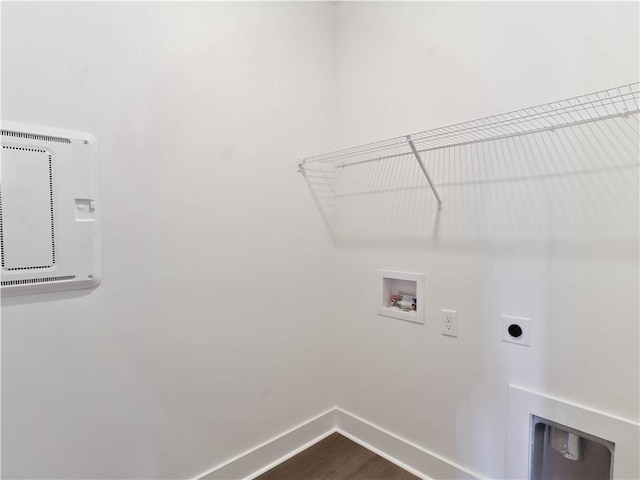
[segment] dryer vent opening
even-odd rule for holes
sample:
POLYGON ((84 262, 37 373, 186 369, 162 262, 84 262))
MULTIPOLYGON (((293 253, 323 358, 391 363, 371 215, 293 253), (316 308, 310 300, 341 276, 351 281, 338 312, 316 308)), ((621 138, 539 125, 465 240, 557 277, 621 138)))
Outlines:
POLYGON ((532 415, 532 431, 531 480, 538 480, 555 478, 569 480, 604 480, 612 478, 612 461, 615 444, 609 441, 569 427, 532 415))

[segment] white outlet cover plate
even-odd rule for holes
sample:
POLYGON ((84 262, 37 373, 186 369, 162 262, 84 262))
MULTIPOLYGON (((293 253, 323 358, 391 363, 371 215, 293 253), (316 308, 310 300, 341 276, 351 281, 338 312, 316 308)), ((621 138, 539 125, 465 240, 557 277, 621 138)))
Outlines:
POLYGON ((501 315, 501 331, 502 341, 530 347, 531 337, 531 327, 529 318, 507 315, 501 315), (513 324, 519 325, 523 333, 518 337, 514 337, 509 334, 508 329, 513 324))
POLYGON ((441 309, 440 312, 441 320, 442 336, 457 337, 457 311, 445 309, 441 309))

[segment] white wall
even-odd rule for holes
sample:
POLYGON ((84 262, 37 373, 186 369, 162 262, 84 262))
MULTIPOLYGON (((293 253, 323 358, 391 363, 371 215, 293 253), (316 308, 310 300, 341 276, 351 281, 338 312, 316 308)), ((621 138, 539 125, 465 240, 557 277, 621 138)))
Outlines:
POLYGON ((304 182, 296 170, 297 155, 326 149, 331 70, 330 6, 325 4, 77 3, 2 3, 2 119, 91 131, 98 139, 100 151, 104 282, 95 292, 2 300, 2 478, 185 478, 194 476, 335 405, 330 358, 326 355, 332 335, 332 246, 304 182))
MULTIPOLYGON (((487 478, 504 477, 507 383, 513 383, 637 421, 639 396, 638 313, 638 164, 636 123, 635 151, 623 157, 606 144, 607 153, 595 159, 573 153, 573 165, 563 165, 558 144, 548 159, 541 148, 528 160, 486 149, 483 157, 433 159, 430 165, 445 204, 436 229, 435 202, 431 196, 420 198, 426 204, 412 205, 410 193, 397 192, 383 197, 399 206, 394 217, 370 214, 373 195, 362 202, 369 207, 348 214, 371 221, 351 230, 343 226, 337 249, 338 282, 344 314, 339 325, 344 375, 337 405, 487 478), (422 326, 377 316, 374 296, 378 268, 426 273, 426 325, 422 326), (528 348, 500 342, 499 314, 521 315, 532 319, 532 346, 528 348), (442 308, 458 310, 459 339, 440 336, 438 312, 442 308), (478 171, 487 181, 477 182, 478 171)), ((383 3, 340 3, 337 15, 337 107, 335 125, 336 147, 344 147, 423 130, 636 81, 638 69, 638 4, 574 3, 383 3)), ((409 175, 399 167, 394 175, 409 175)))
POLYGON ((471 187, 452 169, 437 172, 453 184, 442 188, 445 205, 438 242, 432 236, 433 204, 416 206, 418 235, 408 239, 383 230, 332 244, 303 181, 295 171, 295 157, 452 123, 636 80, 638 68, 637 4, 408 3, 208 4, 132 3, 2 4, 2 118, 91 131, 99 139, 103 202, 104 282, 95 292, 3 301, 2 344, 3 475, 8 478, 183 478, 197 474, 336 404, 488 478, 503 476, 507 385, 511 381, 630 419, 638 419, 638 169, 623 169, 535 181, 471 187), (376 316, 373 298, 377 268, 426 272, 427 320, 424 327, 376 316), (498 341, 497 319, 500 312, 532 317, 534 343, 529 350, 498 341), (459 311, 459 339, 440 337, 435 318, 440 307, 459 311))

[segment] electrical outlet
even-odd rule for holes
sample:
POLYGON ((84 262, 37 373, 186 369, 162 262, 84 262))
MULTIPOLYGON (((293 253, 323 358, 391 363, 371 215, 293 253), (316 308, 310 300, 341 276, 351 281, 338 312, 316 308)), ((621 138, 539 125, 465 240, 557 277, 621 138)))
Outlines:
POLYGON ((441 309, 441 315, 442 335, 447 336, 453 337, 457 337, 457 311, 444 309, 441 309))

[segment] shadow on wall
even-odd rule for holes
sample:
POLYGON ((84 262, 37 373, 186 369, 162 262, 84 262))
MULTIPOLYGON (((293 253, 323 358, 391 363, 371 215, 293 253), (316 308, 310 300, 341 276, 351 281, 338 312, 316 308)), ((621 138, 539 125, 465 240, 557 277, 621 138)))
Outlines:
POLYGON ((623 255, 637 249, 639 156, 638 151, 639 118, 638 113, 557 129, 434 149, 421 154, 443 200, 443 209, 439 213, 435 197, 413 155, 402 155, 371 162, 344 166, 327 163, 320 163, 304 166, 308 184, 336 244, 340 246, 398 246, 422 248, 428 246, 457 250, 473 249, 542 251, 550 247, 578 255, 590 255, 602 251, 623 255))

